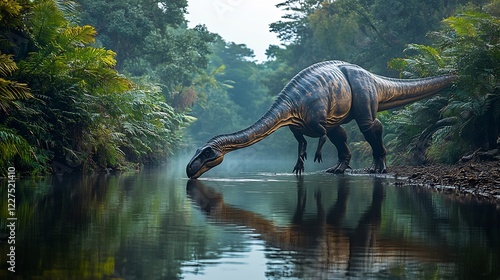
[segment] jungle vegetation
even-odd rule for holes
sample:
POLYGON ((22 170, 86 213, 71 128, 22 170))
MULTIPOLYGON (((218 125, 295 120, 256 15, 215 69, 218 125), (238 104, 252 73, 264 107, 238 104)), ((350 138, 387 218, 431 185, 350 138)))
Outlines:
MULTIPOLYGON (((243 44, 226 41, 203 26, 188 28, 185 17, 187 0, 140 1, 136 0, 33 0, 5 0, 0 5, 0 166, 14 165, 25 174, 46 174, 54 171, 54 164, 81 171, 160 163, 179 148, 199 146, 216 134, 236 131, 254 122, 265 112, 281 89, 298 71, 316 62, 332 59, 350 61, 378 74, 396 77, 420 77, 452 72, 462 77, 458 85, 448 93, 396 110, 378 114, 385 127, 385 141, 391 161, 400 163, 455 162, 463 155, 479 149, 496 148, 500 121, 498 71, 500 57, 499 44, 500 1, 496 0, 374 0, 339 0, 335 1, 287 0, 277 5, 287 13, 282 20, 269 26, 282 40, 282 46, 269 46, 267 62, 259 62, 254 59, 253 51, 243 44)), ((296 145, 289 131, 275 133, 257 152, 295 153, 296 145)), ((369 159, 370 150, 354 123, 347 126, 354 161, 369 159)))
POLYGON ((184 96, 189 94, 194 81, 204 75, 212 35, 202 27, 186 28, 184 16, 187 1, 165 1, 161 6, 157 2, 131 1, 81 1, 80 6, 76 2, 60 0, 7 0, 0 4, 0 163, 3 173, 8 165, 15 165, 17 170, 31 174, 43 174, 61 169, 65 171, 86 171, 108 168, 117 169, 136 164, 148 164, 163 161, 181 141, 181 129, 194 119, 186 114, 184 96), (111 26, 104 24, 104 16, 114 16, 111 26), (131 21, 129 15, 137 15, 136 21, 131 21))

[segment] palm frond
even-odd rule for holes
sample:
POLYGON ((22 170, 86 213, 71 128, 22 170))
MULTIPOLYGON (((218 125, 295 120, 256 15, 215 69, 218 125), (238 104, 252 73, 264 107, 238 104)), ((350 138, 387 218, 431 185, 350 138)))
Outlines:
POLYGON ((467 19, 462 17, 450 17, 446 19, 445 18, 444 22, 454 29, 457 34, 461 36, 475 37, 477 34, 474 24, 467 19))
MULTIPOLYGON (((2 0, 4 1, 0 1, 0 14, 5 13, 6 13, 12 16, 14 15, 18 15, 22 8, 17 1, 11 0, 2 0)), ((2 19, 0 16, 0 20, 2 19)))
POLYGON ((66 20, 62 12, 58 8, 54 1, 48 0, 43 0, 36 3, 33 8, 33 16, 30 22, 32 31, 31 35, 33 35, 34 43, 41 47, 50 44, 57 37, 60 27, 66 25, 66 20))
POLYGON ((2 54, 0 52, 0 75, 5 77, 10 75, 17 70, 19 69, 13 59, 13 57, 12 55, 2 54))
POLYGON ((16 100, 32 98, 33 97, 30 92, 30 90, 26 84, 4 79, 10 75, 18 69, 17 65, 13 60, 11 55, 0 54, 0 109, 7 113, 8 108, 13 104, 12 102, 16 100))
POLYGON ((33 150, 27 141, 22 137, 16 134, 14 130, 1 126, 0 127, 0 163, 4 166, 8 163, 14 160, 15 156, 19 156, 22 161, 29 161, 36 158, 34 154, 33 150))
POLYGON ((58 43, 64 49, 71 47, 82 47, 88 44, 95 42, 95 36, 98 34, 94 27, 87 25, 83 26, 79 26, 71 27, 66 28, 60 33, 58 43))
POLYGON ((431 60, 435 62, 439 67, 443 67, 443 59, 437 49, 430 46, 417 44, 409 44, 405 50, 405 51, 412 50, 416 51, 427 57, 431 58, 431 60))

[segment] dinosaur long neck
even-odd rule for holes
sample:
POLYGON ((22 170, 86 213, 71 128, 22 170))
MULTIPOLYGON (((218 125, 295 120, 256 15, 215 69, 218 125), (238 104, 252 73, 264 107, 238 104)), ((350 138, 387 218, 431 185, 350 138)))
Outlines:
POLYGON ((280 94, 269 110, 259 120, 249 127, 240 131, 231 134, 227 134, 216 136, 207 142, 219 148, 219 150, 225 154, 231 151, 247 147, 256 143, 268 136, 281 127, 291 124, 291 116, 290 103, 285 95, 280 94))
POLYGON ((435 94, 448 87, 455 81, 456 81, 458 77, 454 75, 444 75, 436 77, 419 79, 393 79, 375 75, 377 78, 377 86, 381 89, 379 92, 379 111, 381 111, 395 108, 420 100, 435 94))

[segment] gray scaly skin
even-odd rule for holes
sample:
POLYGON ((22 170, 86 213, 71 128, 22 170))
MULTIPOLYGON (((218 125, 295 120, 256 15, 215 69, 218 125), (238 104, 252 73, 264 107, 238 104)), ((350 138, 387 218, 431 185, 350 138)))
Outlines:
POLYGON ((394 79, 375 75, 356 65, 340 61, 328 61, 315 64, 301 71, 283 89, 269 110, 254 125, 235 133, 216 136, 210 140, 202 147, 198 149, 186 168, 187 177, 194 179, 221 163, 225 154, 234 150, 247 147, 263 139, 281 127, 288 126, 298 142, 298 159, 293 171, 300 175, 304 170, 304 162, 307 157, 306 149, 307 143, 304 136, 319 138, 314 161, 322 162, 321 149, 328 138, 338 150, 338 163, 326 172, 343 173, 349 166, 351 154, 347 145, 347 135, 341 125, 355 120, 373 152, 373 163, 369 170, 372 173, 386 173, 386 150, 382 141, 382 125, 376 118, 377 112, 402 106, 431 96, 448 87, 458 78, 454 74, 422 79, 394 79))

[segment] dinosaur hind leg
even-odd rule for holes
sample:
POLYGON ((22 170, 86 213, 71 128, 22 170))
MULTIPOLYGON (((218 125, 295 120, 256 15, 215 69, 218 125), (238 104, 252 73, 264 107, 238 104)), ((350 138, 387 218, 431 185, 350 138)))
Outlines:
POLYGON ((327 135, 330 140, 335 146, 338 152, 338 161, 336 165, 328 169, 326 172, 331 173, 339 174, 343 174, 346 169, 350 169, 349 162, 350 164, 351 155, 350 151, 347 145, 347 134, 344 128, 340 126, 338 126, 329 130, 327 135))
POLYGON ((378 110, 378 98, 377 89, 374 84, 372 75, 365 70, 355 66, 345 66, 342 70, 348 79, 351 86, 352 94, 352 104, 351 108, 354 118, 365 138, 372 148, 374 161, 372 166, 369 170, 370 173, 385 173, 387 172, 385 159, 386 151, 382 141, 382 124, 376 118, 376 114, 378 110))
POLYGON ((368 122, 357 121, 358 125, 360 128, 365 138, 370 145, 372 149, 373 155, 373 163, 369 170, 370 173, 387 173, 386 160, 386 149, 383 143, 382 138, 383 127, 381 123, 377 118, 372 121, 368 122))

